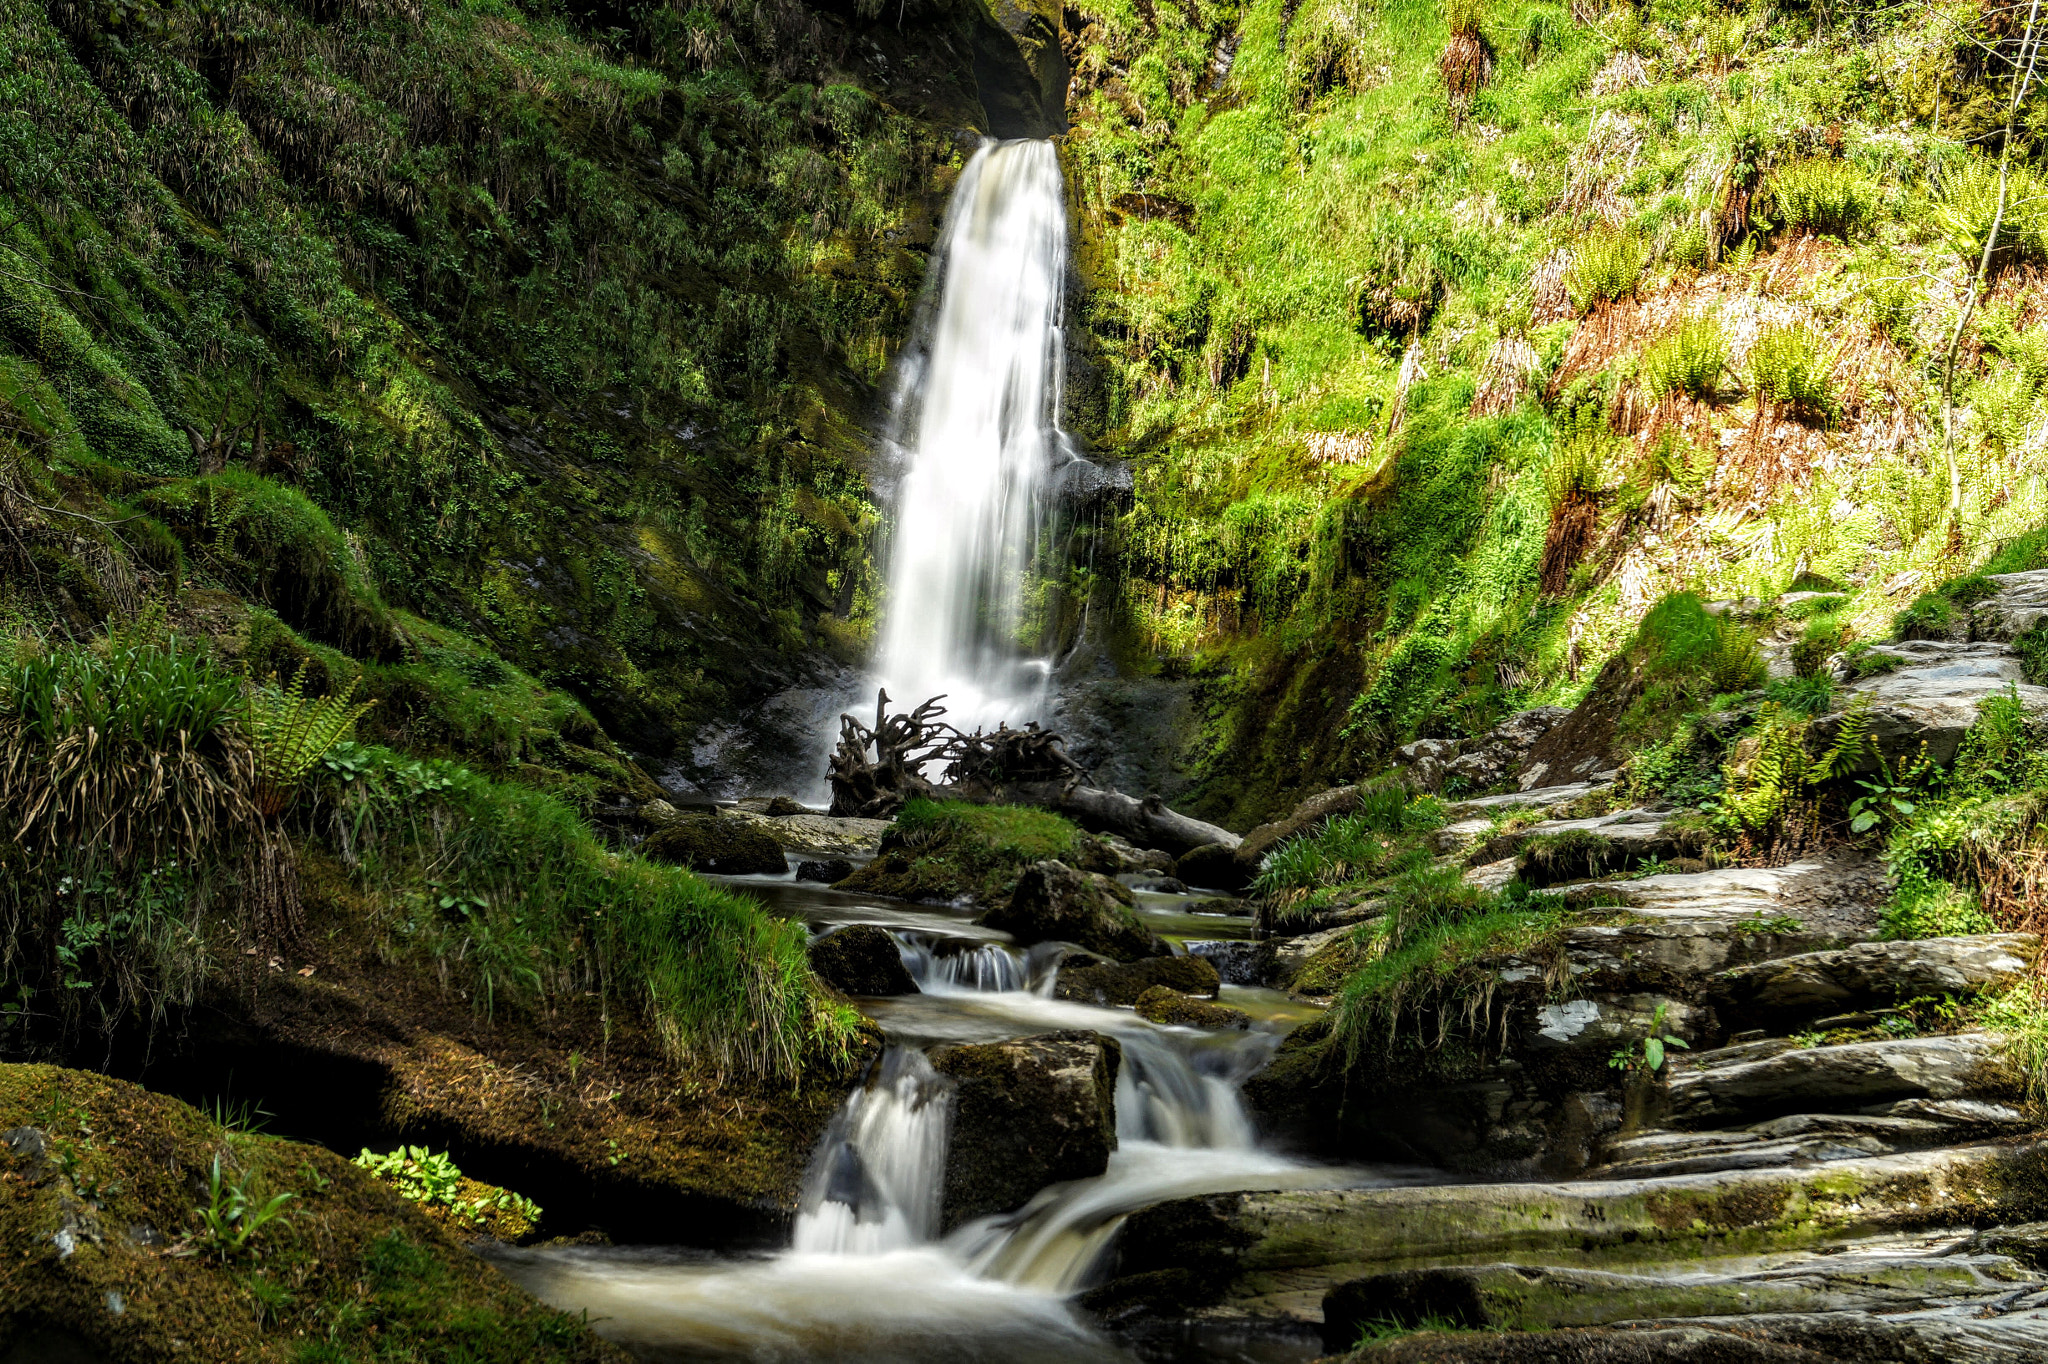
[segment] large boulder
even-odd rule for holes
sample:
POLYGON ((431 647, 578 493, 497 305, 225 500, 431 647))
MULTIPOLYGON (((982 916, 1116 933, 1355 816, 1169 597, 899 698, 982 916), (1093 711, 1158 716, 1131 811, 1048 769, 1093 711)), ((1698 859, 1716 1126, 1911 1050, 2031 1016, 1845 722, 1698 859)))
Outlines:
POLYGON ((1097 873, 1082 872, 1055 860, 1035 862, 1022 873, 1007 904, 983 914, 981 924, 1005 932, 1025 946, 1045 941, 1068 942, 1119 961, 1131 961, 1165 952, 1162 942, 1136 919, 1131 892, 1116 881, 1097 873))
POLYGON ((851 861, 841 858, 803 860, 798 864, 796 875, 799 881, 827 884, 834 884, 851 876, 855 869, 851 861))
POLYGON ((2018 653, 2004 644, 1909 640, 1873 648, 1864 658, 1894 663, 1892 670, 1852 684, 1843 700, 1844 709, 1815 719, 1809 741, 1817 747, 1833 743, 1851 706, 1864 706, 1868 729, 1857 771, 1875 771, 1880 761, 1896 765, 1915 760, 1923 751, 1931 762, 1945 766, 1954 760, 1963 737, 1977 720, 1981 703, 1995 696, 2015 695, 2033 722, 2048 717, 2048 689, 2026 683, 2018 653))
POLYGON ((1731 1048, 1670 1066, 1668 1101, 1673 1126, 1723 1125, 1736 1118, 1759 1119, 1779 1114, 1821 1111, 1912 1098, 1945 1100, 2003 1093, 2007 1082, 2000 1066, 2000 1037, 1985 1032, 1893 1039, 1810 1048, 1786 1040, 1731 1048))
POLYGON ((848 994, 859 996, 889 996, 920 993, 905 964, 895 941, 885 929, 873 924, 854 924, 828 932, 809 945, 809 957, 812 970, 827 983, 848 994))
POLYGON ((749 821, 721 816, 679 818, 650 836, 640 847, 641 854, 651 860, 688 867, 695 870, 723 874, 780 874, 788 869, 782 845, 749 821))
POLYGON ((993 1043, 944 1046, 930 1052, 932 1067, 956 1083, 955 1111, 945 1173, 941 1212, 942 1225, 947 1231, 977 1217, 1016 1210, 1047 1184, 1102 1175, 1117 1144, 1114 1098, 1122 1048, 1112 1039, 1087 1031, 1061 1031, 993 1043))
POLYGON ((1179 879, 1191 887, 1236 893, 1249 886, 1257 871, 1256 860, 1247 862, 1238 858, 1234 847, 1219 842, 1193 848, 1177 859, 1176 872, 1179 879))
POLYGON ((1203 956, 1156 956, 1129 963, 1106 964, 1062 969, 1055 988, 1056 998, 1105 1006, 1134 1005, 1149 990, 1162 986, 1179 993, 1214 998, 1220 990, 1220 978, 1217 968, 1203 956))

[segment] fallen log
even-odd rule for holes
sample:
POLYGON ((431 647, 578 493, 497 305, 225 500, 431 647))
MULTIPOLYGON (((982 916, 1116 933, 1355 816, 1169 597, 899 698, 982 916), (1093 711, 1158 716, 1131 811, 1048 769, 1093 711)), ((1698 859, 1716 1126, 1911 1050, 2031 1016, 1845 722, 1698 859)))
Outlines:
POLYGON ((1086 784, 1087 773, 1065 753, 1061 736, 1032 723, 1019 730, 1000 724, 994 732, 965 734, 943 722, 943 697, 933 697, 908 712, 889 713, 887 691, 879 691, 873 726, 842 714, 840 741, 829 763, 833 815, 891 819, 913 797, 991 804, 1032 805, 1060 812, 1092 832, 1115 834, 1137 846, 1164 850, 1177 856, 1213 843, 1235 849, 1240 835, 1169 809, 1156 795, 1139 798, 1086 784), (942 781, 932 781, 923 774, 927 766, 942 766, 942 781))

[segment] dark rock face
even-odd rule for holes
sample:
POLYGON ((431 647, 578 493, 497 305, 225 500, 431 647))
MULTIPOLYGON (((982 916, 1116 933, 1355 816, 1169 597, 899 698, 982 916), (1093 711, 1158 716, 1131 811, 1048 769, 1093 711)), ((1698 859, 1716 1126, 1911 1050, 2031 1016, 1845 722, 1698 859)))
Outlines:
POLYGON ((798 864, 796 875, 799 881, 832 884, 845 879, 853 874, 854 868, 852 863, 845 859, 804 860, 798 864))
POLYGON ((981 924, 1009 933, 1023 946, 1046 941, 1066 941, 1119 961, 1132 961, 1165 951, 1159 939, 1140 924, 1131 908, 1131 892, 1104 875, 1075 870, 1057 861, 1042 861, 1031 865, 1020 877, 1008 904, 983 914, 981 924))
POLYGON ((956 1082, 955 1111, 942 1200, 942 1225, 947 1231, 973 1218, 1017 1209, 1048 1183, 1100 1175, 1117 1144, 1114 1097, 1122 1050, 1114 1040, 1088 1031, 1062 1031, 994 1043, 945 1046, 929 1053, 934 1068, 956 1082))
POLYGON ((746 821, 721 817, 682 818, 655 833, 641 845, 640 852, 651 860, 722 874, 780 874, 788 868, 780 843, 746 821))
POLYGON ((809 945, 811 969, 823 980, 847 994, 861 996, 887 996, 920 993, 904 964, 895 941, 884 928, 869 924, 855 924, 828 933, 809 945))
POLYGON ((1135 1005, 1146 992, 1160 985, 1180 994, 1214 998, 1220 990, 1220 977, 1213 963, 1200 956, 1157 956, 1125 964, 1109 964, 1062 970, 1055 989, 1057 998, 1101 1005, 1135 1005))
POLYGON ((1247 887, 1256 873, 1256 861, 1248 863, 1237 858, 1236 850, 1216 842, 1192 849, 1177 859, 1176 872, 1179 879, 1190 886, 1229 892, 1241 891, 1247 887))
POLYGON ((1242 1030, 1249 1027, 1251 1017, 1243 1011, 1193 998, 1165 986, 1152 986, 1137 999, 1135 1006, 1138 1015, 1159 1025, 1242 1030))

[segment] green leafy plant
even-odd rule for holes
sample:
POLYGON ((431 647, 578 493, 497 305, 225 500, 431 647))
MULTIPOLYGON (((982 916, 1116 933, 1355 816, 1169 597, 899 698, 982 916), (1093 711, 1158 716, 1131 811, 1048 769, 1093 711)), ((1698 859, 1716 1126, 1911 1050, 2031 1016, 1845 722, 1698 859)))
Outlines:
POLYGON ((194 1209, 198 1224, 194 1237, 226 1261, 249 1250, 252 1240, 281 1216, 296 1194, 286 1190, 262 1200, 253 1167, 231 1175, 225 1169, 223 1155, 215 1154, 205 1191, 207 1201, 194 1209))
POLYGON ((1870 832, 1881 825, 1906 820, 1917 810, 1928 761, 1923 750, 1920 760, 1896 775, 1881 760, 1879 771, 1873 777, 1857 779, 1856 784, 1864 792, 1849 803, 1850 832, 1861 835, 1870 832))
POLYGON ((1689 1050, 1689 1044, 1681 1037, 1666 1030, 1668 1003, 1660 1001, 1653 1012, 1646 1035, 1614 1051, 1609 1058, 1609 1067, 1626 1072, 1644 1071, 1653 1074, 1663 1069, 1669 1049, 1689 1050))
POLYGON ((1586 311, 1600 302, 1622 299, 1634 292, 1649 261, 1649 245, 1632 229, 1601 223, 1584 234, 1572 249, 1565 277, 1566 294, 1580 311, 1586 311))
POLYGON ((1809 157, 1785 163, 1773 171, 1765 184, 1772 212, 1784 226, 1847 240, 1868 228, 1876 207, 1876 191, 1866 176, 1850 162, 1835 157, 1809 157))
POLYGON ((1821 336, 1803 324, 1766 327, 1753 342, 1748 358, 1750 384, 1759 402, 1804 417, 1830 421, 1840 410, 1832 385, 1836 359, 1821 336))
POLYGON ((1711 317, 1695 317, 1686 319, 1650 345, 1642 355, 1638 372, 1644 390, 1654 396, 1677 392, 1704 401, 1714 396, 1718 379, 1726 364, 1727 346, 1719 324, 1711 317))
POLYGON ((394 1187, 401 1196, 413 1202, 443 1208, 470 1226, 483 1225, 496 1213, 509 1213, 529 1226, 539 1225, 542 1209, 531 1200, 509 1190, 496 1189, 466 1178, 447 1153, 418 1146, 405 1146, 381 1155, 365 1148, 351 1162, 394 1187))
POLYGON ((281 814, 292 802, 306 776, 335 746, 350 737, 357 720, 374 705, 373 701, 354 702, 357 683, 353 680, 345 687, 310 700, 305 694, 308 670, 303 663, 286 686, 278 686, 276 680, 247 690, 242 722, 256 759, 256 805, 267 819, 281 814))

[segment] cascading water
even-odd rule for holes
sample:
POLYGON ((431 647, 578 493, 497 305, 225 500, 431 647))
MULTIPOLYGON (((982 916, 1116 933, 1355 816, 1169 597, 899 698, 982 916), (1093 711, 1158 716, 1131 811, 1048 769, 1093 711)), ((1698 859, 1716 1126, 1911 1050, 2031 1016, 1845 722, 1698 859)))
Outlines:
POLYGON ((906 706, 945 693, 951 722, 965 728, 1034 719, 1042 707, 1046 675, 1044 663, 1021 658, 1016 641, 1022 585, 1034 551, 1045 489, 1054 466, 1076 457, 1058 422, 1062 366, 1061 315, 1068 243, 1063 187, 1056 151, 1048 141, 985 142, 968 163, 955 189, 931 268, 936 293, 927 303, 927 321, 898 369, 889 439, 903 468, 876 673, 893 698, 906 706))

